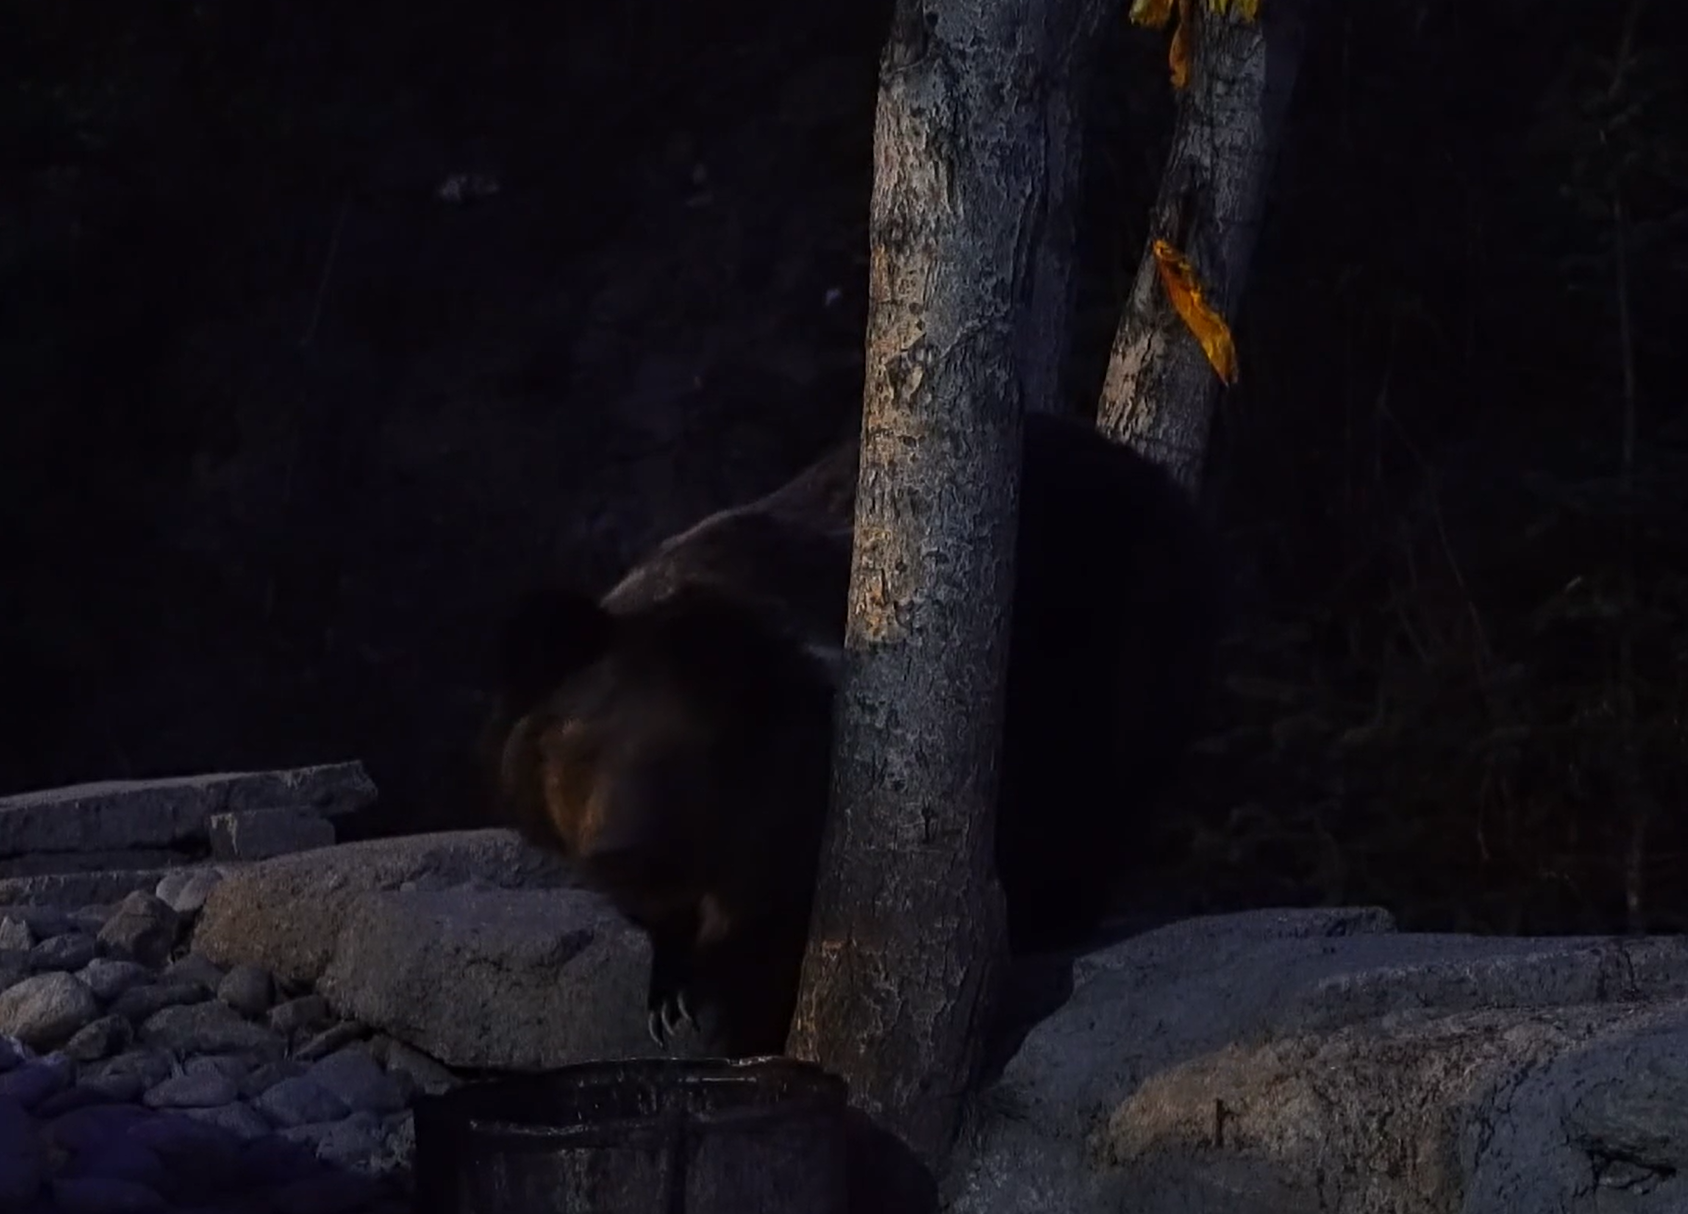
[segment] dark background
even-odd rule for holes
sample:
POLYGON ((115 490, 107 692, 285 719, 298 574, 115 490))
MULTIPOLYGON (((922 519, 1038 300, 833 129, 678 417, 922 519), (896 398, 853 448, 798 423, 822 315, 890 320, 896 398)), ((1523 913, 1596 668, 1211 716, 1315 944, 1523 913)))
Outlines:
MULTIPOLYGON (((600 588, 643 549, 706 511, 772 487, 850 425, 859 408, 874 87, 885 3, 773 2, 221 4, 158 0, 91 15, 77 5, 8 6, 0 39, 0 792, 91 779, 365 758, 384 795, 363 833, 468 825, 463 760, 481 710, 488 630, 514 591, 547 564, 600 588), (500 192, 459 206, 436 191, 459 173, 490 174, 500 192)), ((1688 917, 1685 569, 1688 473, 1682 296, 1688 270, 1688 47, 1672 6, 1472 0, 1370 0, 1319 9, 1238 332, 1243 379, 1221 406, 1208 493, 1248 596, 1216 725, 1177 804, 1147 826, 1183 856, 1157 895, 1184 912, 1285 901, 1382 901, 1411 925, 1519 932, 1680 927, 1688 917)), ((1125 0, 1108 40, 1085 203, 1083 317, 1068 406, 1094 401, 1118 302, 1139 254, 1172 114, 1163 35, 1128 27, 1125 0)))

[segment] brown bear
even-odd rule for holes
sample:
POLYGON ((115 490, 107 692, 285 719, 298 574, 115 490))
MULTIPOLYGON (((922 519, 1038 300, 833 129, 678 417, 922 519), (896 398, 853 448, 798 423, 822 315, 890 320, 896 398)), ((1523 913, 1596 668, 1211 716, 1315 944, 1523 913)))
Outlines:
MULTIPOLYGON (((535 590, 514 614, 501 639, 501 691, 488 736, 497 795, 525 836, 574 860, 584 883, 602 891, 652 938, 651 1029, 660 1043, 680 1020, 707 1013, 702 1048, 733 1056, 781 1052, 792 1013, 830 787, 833 695, 846 616, 858 443, 843 443, 772 495, 710 516, 642 559, 599 601, 567 589, 535 590)), ((1223 585, 1215 542, 1185 493, 1156 465, 1077 420, 1027 415, 995 858, 1008 909, 1010 948, 1020 953, 1070 944, 1095 929, 1132 860, 1135 841, 1197 724, 1222 615, 1223 585)))

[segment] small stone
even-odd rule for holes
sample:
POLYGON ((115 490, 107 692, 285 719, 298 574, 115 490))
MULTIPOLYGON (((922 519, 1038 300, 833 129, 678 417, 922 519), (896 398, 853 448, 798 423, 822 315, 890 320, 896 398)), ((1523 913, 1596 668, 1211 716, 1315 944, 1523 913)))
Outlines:
POLYGON ((27 1110, 32 1110, 44 1101, 69 1087, 72 1079, 72 1064, 66 1059, 49 1057, 30 1061, 0 1076, 0 1101, 13 1100, 27 1110))
POLYGON ((110 1012, 123 1016, 132 1022, 145 1022, 164 1009, 201 1003, 209 998, 209 992, 196 983, 149 984, 133 986, 110 1003, 110 1012))
POLYGON ((40 941, 30 952, 30 963, 37 970, 64 971, 79 971, 96 957, 98 949, 95 939, 78 931, 72 931, 40 941))
POLYGON ((7 917, 0 920, 0 949, 28 952, 36 943, 35 935, 29 924, 20 918, 7 917))
POLYGON ((152 1108, 200 1108, 213 1107, 230 1103, 238 1099, 238 1090, 235 1083, 225 1075, 212 1071, 201 1071, 197 1073, 186 1073, 167 1079, 148 1090, 143 1097, 143 1103, 152 1108))
POLYGON ((426 1095, 439 1095, 460 1085, 463 1081, 444 1065, 428 1055, 401 1042, 388 1040, 385 1052, 385 1060, 389 1073, 402 1082, 409 1082, 426 1095))
POLYGON ((164 875, 155 890, 155 896, 181 916, 192 916, 199 912, 211 890, 224 879, 225 873, 221 868, 208 866, 180 869, 164 875))
POLYGON ((143 1048, 130 1050, 102 1064, 91 1074, 83 1077, 83 1082, 109 1091, 131 1091, 124 1099, 137 1099, 141 1092, 170 1077, 174 1070, 170 1056, 160 1050, 143 1048))
POLYGON ((326 1000, 318 994, 308 994, 279 1004, 269 1010, 268 1023, 272 1030, 284 1036, 291 1038, 303 1030, 313 1029, 327 1022, 330 1014, 326 1000))
POLYGON ((236 1083, 242 1082, 252 1069, 251 1063, 241 1056, 232 1054, 207 1054, 190 1058, 184 1065, 184 1073, 191 1074, 206 1072, 218 1074, 236 1083))
POLYGON ((164 1198, 155 1190, 145 1185, 130 1181, 85 1178, 54 1180, 51 1185, 56 1211, 60 1214, 161 1214, 168 1209, 164 1198))
POLYGON ((109 958, 96 958, 85 965, 77 975, 100 1000, 109 1002, 140 983, 151 979, 151 971, 137 963, 109 958))
POLYGON ((25 979, 0 994, 0 1032, 14 1036, 33 1049, 49 1049, 62 1043, 100 1014, 99 1004, 87 986, 70 973, 50 972, 25 979))
POLYGON ((261 967, 250 965, 237 965, 228 972, 216 990, 217 998, 245 1016, 254 1017, 265 1014, 273 1001, 274 985, 270 973, 261 967))
POLYGON ((125 897, 99 934, 99 941, 114 955, 152 966, 162 966, 168 959, 180 927, 180 916, 169 904, 143 891, 136 891, 125 897))
POLYGON ((93 1062, 126 1049, 133 1040, 132 1024, 125 1016, 115 1014, 101 1017, 91 1022, 74 1034, 61 1050, 63 1054, 79 1064, 93 1062))
POLYGON ((255 1098, 282 1080, 300 1077, 305 1073, 305 1067, 294 1061, 286 1059, 264 1064, 252 1070, 241 1082, 242 1097, 249 1100, 255 1098))
POLYGON ((278 1127, 288 1128, 315 1123, 336 1121, 348 1115, 349 1110, 345 1103, 307 1078, 282 1079, 254 1100, 254 1106, 278 1127))
POLYGON ((224 970, 199 953, 191 952, 167 966, 162 975, 164 981, 171 983, 191 983, 202 987, 208 994, 216 991, 224 976, 224 970))
POLYGON ((367 1027, 351 1020, 333 1025, 311 1037, 293 1051, 294 1057, 301 1061, 311 1062, 365 1037, 368 1033, 367 1027))
POLYGON ((272 1127, 266 1119, 247 1104, 237 1101, 209 1108, 191 1108, 182 1110, 189 1116, 202 1123, 215 1126, 230 1133, 243 1141, 249 1141, 272 1134, 272 1127))
POLYGON ((312 1065, 305 1076, 337 1097, 353 1110, 381 1114, 397 1112, 405 1107, 405 1096, 398 1083, 384 1072, 367 1050, 359 1046, 349 1046, 326 1056, 312 1065))
POLYGON ((144 1022, 140 1035, 144 1043, 181 1054, 200 1052, 252 1054, 266 1060, 275 1060, 285 1054, 285 1042, 266 1028, 247 1022, 231 1009, 216 1001, 188 1006, 173 1006, 162 1009, 144 1022))

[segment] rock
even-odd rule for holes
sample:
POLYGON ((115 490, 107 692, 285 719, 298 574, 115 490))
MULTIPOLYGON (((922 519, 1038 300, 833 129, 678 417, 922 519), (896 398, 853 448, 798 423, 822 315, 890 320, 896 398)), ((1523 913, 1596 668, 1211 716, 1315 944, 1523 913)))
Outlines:
POLYGON ((119 1104, 80 1108, 53 1118, 43 1129, 44 1138, 55 1149, 66 1152, 84 1153, 96 1150, 103 1144, 122 1138, 131 1127, 152 1116, 147 1110, 137 1105, 119 1104))
POLYGON ((155 1188, 165 1187, 168 1179, 164 1165, 157 1153, 124 1137, 113 1137, 91 1144, 89 1149, 78 1152, 74 1160, 62 1170, 66 1177, 132 1181, 155 1188))
POLYGON ((211 996, 203 987, 195 983, 149 984, 131 986, 110 1003, 109 1011, 136 1023, 147 1020, 165 1008, 195 1004, 206 1001, 211 996))
POLYGON ((349 907, 365 892, 395 889, 404 882, 426 877, 456 885, 478 878, 504 888, 557 887, 568 884, 569 874, 560 863, 503 828, 474 831, 447 832, 344 844, 259 862, 231 875, 210 892, 194 934, 195 947, 220 964, 259 964, 284 981, 314 983, 328 965, 349 907))
POLYGON ((151 979, 151 971, 138 963, 108 958, 96 958, 78 971, 78 976, 100 1000, 109 1002, 137 984, 151 979))
POLYGON ((123 1016, 114 1014, 95 1019, 74 1034, 60 1051, 68 1058, 79 1063, 90 1063, 127 1049, 133 1039, 133 1029, 130 1021, 123 1016))
POLYGON ((214 994, 225 976, 224 970, 199 953, 191 952, 170 963, 163 971, 162 978, 166 983, 192 983, 201 987, 209 994, 214 994))
POLYGON ((268 1120, 247 1104, 238 1101, 209 1108, 192 1108, 182 1110, 189 1116, 201 1122, 224 1130, 244 1141, 256 1139, 271 1134, 272 1128, 268 1120))
POLYGON ((306 808, 279 807, 213 815, 207 825, 214 859, 254 861, 331 846, 336 842, 336 831, 332 822, 306 808))
POLYGON ((33 1113, 38 1119, 50 1120, 82 1108, 115 1103, 113 1097, 103 1088, 77 1083, 44 1099, 34 1108, 33 1113))
POLYGON ((67 1059, 49 1057, 40 1059, 34 1059, 0 1076, 0 1101, 13 1100, 28 1111, 70 1086, 72 1078, 72 1065, 67 1059))
POLYGON ((217 988, 217 998, 246 1017, 256 1017, 264 1014, 270 1007, 273 1000, 273 981, 269 972, 257 966, 243 964, 232 967, 217 988))
POLYGON ((306 1069, 304 1065, 289 1059, 284 1059, 276 1062, 266 1063, 250 1071, 241 1082, 241 1094, 243 1099, 252 1100, 282 1080, 303 1076, 306 1069))
POLYGON ((35 946, 35 935, 28 923, 19 918, 8 916, 0 919, 0 950, 26 952, 35 946))
POLYGON ((313 1062, 347 1045, 360 1040, 368 1035, 368 1027, 353 1021, 347 1021, 328 1027, 297 1046, 293 1052, 294 1057, 301 1062, 313 1062))
POLYGON ((405 1095, 398 1082, 385 1073, 366 1048, 351 1046, 336 1051, 314 1063, 306 1073, 306 1077, 339 1098, 355 1112, 360 1110, 375 1114, 390 1114, 405 1108, 405 1095))
POLYGON ((209 892, 227 876, 227 869, 215 866, 203 866, 169 871, 158 881, 154 890, 155 895, 183 917, 195 915, 201 910, 209 892))
POLYGON ((1084 1213, 1128 1207, 1148 1214, 1279 1214, 1310 1209, 1476 1214, 1549 1209, 1594 1210, 1590 1186, 1623 1159, 1626 1214, 1683 1209, 1688 1152, 1688 940, 1514 939, 1395 934, 1379 912, 1257 912, 1176 923, 1075 963, 1073 992, 1066 1005, 1032 1028, 995 1083, 979 1095, 948 1180, 954 1214, 1058 1209, 1084 1213))
POLYGON ((344 926, 334 960, 318 986, 335 1009, 415 1046, 451 1066, 526 1070, 551 1068, 590 1058, 651 1054, 643 1016, 650 954, 647 939, 591 894, 575 890, 464 890, 370 894, 361 899, 344 926))
POLYGON ((318 1160, 340 1168, 356 1168, 367 1163, 382 1147, 383 1129, 379 1118, 368 1112, 354 1111, 351 1115, 331 1123, 307 1124, 281 1131, 283 1136, 291 1140, 312 1143, 318 1160))
POLYGON ((62 1043, 100 1015, 99 1004, 90 990, 79 979, 67 973, 49 972, 25 979, 0 994, 0 1032, 14 1036, 33 1049, 49 1049, 62 1043))
POLYGON ((285 771, 217 774, 168 779, 94 783, 0 797, 0 857, 39 852, 83 852, 169 845, 206 838, 206 824, 211 814, 280 805, 309 805, 329 817, 356 811, 375 801, 375 788, 360 764, 351 762, 285 771))
POLYGON ((169 1170, 170 1180, 162 1191, 166 1197, 182 1206, 191 1206, 213 1196, 239 1180, 240 1159, 243 1142, 227 1129, 173 1110, 164 1110, 136 1123, 126 1131, 127 1138, 156 1152, 169 1170))
POLYGON ((143 1102, 150 1108, 206 1108, 229 1104, 238 1099, 239 1093, 236 1083, 227 1076, 214 1070, 202 1070, 195 1072, 187 1072, 165 1080, 149 1089, 143 1097, 143 1102))
POLYGON ((188 1059, 182 1066, 185 1074, 215 1073, 237 1083, 242 1083, 254 1068, 252 1063, 242 1056, 233 1054, 206 1054, 188 1059))
POLYGON ((400 1042, 386 1039, 384 1051, 386 1068, 390 1074, 427 1095, 438 1095, 459 1085, 463 1081, 440 1062, 400 1042))
POLYGON ((0 1074, 4 1074, 24 1062, 28 1055, 28 1049, 14 1038, 0 1034, 0 1074))
POLYGON ((46 1171, 40 1143, 28 1112, 17 1100, 0 1097, 0 1210, 23 1210, 29 1205, 45 1180, 46 1171))
POLYGON ((315 1123, 338 1121, 350 1112, 345 1102, 306 1077, 281 1080, 253 1100, 253 1105, 277 1127, 288 1128, 315 1123))
POLYGON ((277 1033, 291 1038, 302 1031, 312 1030, 326 1023, 332 1017, 326 1001, 321 995, 310 994, 281 1003, 270 1010, 268 1017, 269 1026, 277 1033))
POLYGON ((250 1023, 221 1003, 207 1002, 194 1005, 166 1007, 144 1021, 139 1037, 147 1045, 177 1053, 206 1052, 250 1054, 267 1061, 281 1057, 285 1051, 285 1042, 266 1028, 250 1023))
POLYGON ((180 928, 180 917, 165 903, 152 895, 137 891, 125 897, 99 934, 99 941, 115 956, 155 967, 163 965, 168 959, 180 928))
POLYGON ((79 971, 96 958, 98 948, 95 939, 76 930, 40 941, 30 951, 30 964, 37 970, 66 971, 79 971))

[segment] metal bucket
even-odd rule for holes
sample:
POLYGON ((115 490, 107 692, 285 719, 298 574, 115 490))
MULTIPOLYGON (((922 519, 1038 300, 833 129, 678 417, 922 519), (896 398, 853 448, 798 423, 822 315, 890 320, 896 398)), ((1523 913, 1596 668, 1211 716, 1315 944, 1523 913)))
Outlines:
POLYGON ((415 1174, 417 1214, 843 1214, 846 1209, 845 1083, 814 1065, 783 1058, 741 1060, 642 1059, 582 1064, 542 1074, 477 1083, 417 1102, 415 1174))

